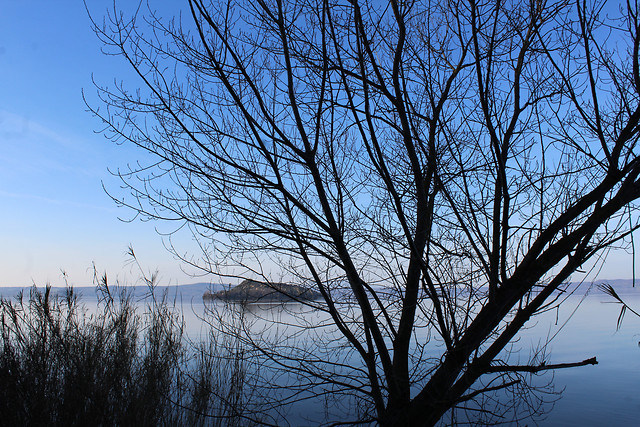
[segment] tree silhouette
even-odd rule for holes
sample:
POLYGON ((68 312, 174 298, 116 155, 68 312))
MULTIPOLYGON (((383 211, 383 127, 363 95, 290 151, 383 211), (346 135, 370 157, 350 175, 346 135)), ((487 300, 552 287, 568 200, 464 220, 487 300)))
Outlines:
POLYGON ((108 138, 140 147, 147 161, 118 172, 127 195, 113 198, 145 217, 188 226, 203 248, 202 258, 181 254, 185 261, 214 274, 293 282, 322 293, 322 302, 305 304, 326 315, 314 325, 303 309, 301 327, 317 331, 314 350, 299 342, 283 346, 246 336, 260 355, 306 384, 297 398, 342 396, 361 409, 359 419, 388 424, 431 425, 465 407, 485 416, 499 415, 482 403, 482 397, 501 389, 519 391, 529 373, 591 363, 596 359, 565 363, 531 360, 528 365, 509 364, 506 347, 533 315, 555 303, 573 273, 587 263, 602 261, 610 248, 624 246, 637 224, 640 163, 636 147, 640 115, 639 24, 637 2, 575 1, 413 1, 269 0, 212 2, 189 0, 182 15, 166 20, 156 11, 141 8, 129 15, 115 9, 94 26, 108 53, 124 58, 140 79, 98 88, 99 99, 91 109, 103 121, 108 138), (320 357, 319 348, 344 350, 347 358, 320 357))

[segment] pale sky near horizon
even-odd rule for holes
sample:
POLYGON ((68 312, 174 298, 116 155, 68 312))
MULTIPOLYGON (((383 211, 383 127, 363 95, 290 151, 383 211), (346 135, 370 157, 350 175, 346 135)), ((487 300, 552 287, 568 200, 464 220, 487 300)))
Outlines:
MULTIPOLYGON (((120 59, 102 55, 99 42, 93 33, 82 0, 0 0, 0 286, 18 286, 49 283, 57 286, 63 283, 61 270, 66 271, 71 285, 91 285, 93 263, 112 278, 134 281, 138 272, 132 271, 125 254, 129 245, 133 246, 146 270, 159 269, 163 284, 188 283, 210 279, 194 278, 183 273, 180 266, 165 249, 155 227, 163 228, 162 224, 145 223, 138 220, 128 223, 120 221, 117 217, 130 218, 132 213, 116 206, 103 190, 102 184, 117 190, 117 184, 106 168, 116 169, 136 160, 137 152, 129 147, 117 146, 95 132, 101 125, 86 109, 81 93, 83 88, 90 96, 95 94, 91 78, 93 73, 98 82, 107 84, 116 79, 134 79, 120 59)), ((598 278, 630 278, 632 274, 630 254, 611 253, 598 278)), ((109 0, 91 1, 92 12, 100 13, 113 3, 109 0)))

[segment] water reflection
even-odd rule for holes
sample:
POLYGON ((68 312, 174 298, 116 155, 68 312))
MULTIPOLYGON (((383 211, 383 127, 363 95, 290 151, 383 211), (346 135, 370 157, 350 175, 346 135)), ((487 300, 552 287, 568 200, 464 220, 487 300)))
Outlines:
MULTIPOLYGON (((539 422, 543 425, 605 425, 609 424, 632 425, 640 418, 640 364, 638 334, 640 330, 640 319, 628 315, 620 331, 616 331, 616 322, 620 307, 610 303, 606 295, 594 294, 582 300, 582 296, 572 296, 557 310, 548 312, 536 318, 532 325, 518 335, 515 345, 510 348, 514 360, 526 363, 533 357, 553 363, 564 363, 580 361, 594 356, 598 358, 599 365, 565 369, 528 378, 532 385, 543 392, 538 395, 525 394, 527 389, 520 389, 514 394, 513 399, 529 399, 528 404, 539 404, 541 399, 550 404, 540 407, 545 413, 539 422)), ((327 340, 331 333, 331 324, 326 313, 296 303, 276 304, 248 304, 242 307, 238 307, 255 330, 278 337, 286 336, 283 330, 302 319, 315 327, 309 333, 327 340), (275 320, 277 327, 272 325, 275 320)), ((422 355, 423 361, 441 353, 436 342, 422 355)), ((308 414, 314 402, 306 402, 304 408, 297 410, 303 414, 308 414)), ((631 296, 629 302, 640 307, 640 298, 631 296)), ((322 414, 321 403, 311 412, 322 414)), ((341 358, 345 363, 354 363, 355 358, 341 358)), ((504 405, 505 396, 497 393, 495 397, 504 399, 499 405, 504 405)), ((291 343, 284 339, 283 344, 291 343)))
MULTIPOLYGON (((606 295, 596 294, 587 297, 574 313, 581 300, 580 296, 570 297, 560 308, 537 317, 531 327, 521 332, 511 350, 513 359, 525 363, 535 356, 552 363, 574 362, 597 356, 599 365, 567 369, 528 378, 532 385, 546 391, 563 391, 561 399, 541 409, 550 410, 539 424, 572 426, 595 425, 634 425, 640 417, 640 319, 627 315, 620 331, 615 330, 620 307, 610 303, 606 295), (570 321, 561 329, 568 317, 570 321)), ((293 403, 281 416, 295 425, 315 424, 324 417, 324 398, 310 399, 315 395, 305 389, 306 383, 286 373, 286 365, 295 368, 304 367, 304 358, 324 361, 323 369, 333 378, 346 379, 345 373, 358 367, 358 361, 344 344, 326 312, 298 303, 264 303, 240 305, 216 301, 204 303, 201 298, 176 298, 177 305, 184 317, 187 336, 194 342, 206 340, 222 327, 244 327, 251 337, 267 341, 272 350, 293 356, 284 367, 264 354, 260 357, 247 354, 247 361, 255 362, 250 368, 260 375, 264 389, 254 398, 268 400, 276 397, 285 403, 293 403), (318 343, 326 343, 326 348, 319 347, 318 343), (277 389, 286 385, 286 392, 277 389)), ((527 388, 516 389, 512 400, 522 400, 534 406, 540 403, 536 394, 531 394, 527 388)), ((425 367, 430 358, 440 356, 442 348, 435 342, 431 342, 420 356, 425 367)), ((496 392, 494 398, 500 400, 486 403, 496 408, 508 409, 506 396, 496 392)), ((82 300, 90 312, 96 309, 97 300, 86 293, 82 300)), ((355 404, 347 394, 338 397, 345 409, 355 404)), ((139 312, 146 312, 148 300, 136 299, 139 312)), ((632 296, 626 300, 636 307, 640 307, 640 298, 632 296)), ((556 395, 543 395, 546 402, 554 402, 556 395)), ((425 338, 428 331, 422 330, 420 337, 425 338)), ((522 424, 530 423, 536 420, 524 420, 522 424)))

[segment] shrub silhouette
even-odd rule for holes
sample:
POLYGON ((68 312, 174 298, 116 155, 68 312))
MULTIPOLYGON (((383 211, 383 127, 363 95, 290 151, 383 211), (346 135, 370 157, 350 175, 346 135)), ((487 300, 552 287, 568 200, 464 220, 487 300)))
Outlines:
POLYGON ((63 296, 54 296, 48 286, 42 292, 33 286, 27 298, 22 292, 14 300, 0 299, 0 420, 6 425, 229 425, 251 423, 243 408, 245 389, 236 384, 244 384, 242 360, 234 356, 235 348, 210 339, 207 343, 191 344, 184 335, 184 323, 175 306, 169 303, 166 294, 158 299, 152 294, 144 314, 138 312, 130 294, 123 290, 116 299, 105 285, 95 313, 80 304, 78 296, 70 287, 63 296))

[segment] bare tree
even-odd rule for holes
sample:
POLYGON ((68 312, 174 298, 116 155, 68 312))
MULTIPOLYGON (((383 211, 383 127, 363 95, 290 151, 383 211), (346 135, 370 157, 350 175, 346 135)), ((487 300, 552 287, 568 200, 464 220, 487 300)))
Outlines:
POLYGON ((308 328, 334 330, 316 337, 349 352, 348 359, 330 360, 309 349, 251 341, 264 357, 306 380, 313 396, 335 393, 358 400, 362 421, 373 420, 383 424, 433 425, 457 408, 474 408, 489 414, 481 399, 486 393, 520 388, 527 374, 596 362, 594 358, 566 364, 532 359, 528 365, 509 364, 505 348, 532 316, 554 303, 576 269, 602 260, 611 248, 625 246, 637 226, 636 201, 640 195, 640 161, 636 147, 640 118, 639 23, 637 2, 577 1, 264 0, 211 2, 188 0, 183 15, 167 20, 148 6, 128 15, 115 8, 94 26, 108 53, 124 58, 140 79, 102 88, 92 110, 105 123, 108 138, 140 147, 151 161, 118 172, 129 196, 113 196, 145 217, 189 226, 202 245, 203 257, 184 260, 214 274, 294 281, 321 292, 323 303, 309 305, 326 316, 308 328))

